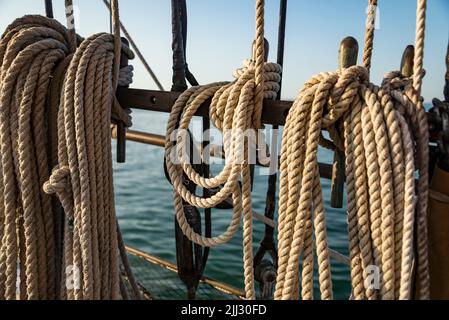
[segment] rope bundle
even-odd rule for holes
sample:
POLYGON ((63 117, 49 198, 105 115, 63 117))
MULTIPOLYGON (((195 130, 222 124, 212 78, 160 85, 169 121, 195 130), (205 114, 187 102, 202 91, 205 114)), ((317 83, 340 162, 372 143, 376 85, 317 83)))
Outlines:
POLYGON ((234 72, 236 79, 233 83, 214 83, 206 86, 192 87, 180 95, 172 109, 167 127, 165 156, 168 172, 174 188, 174 201, 176 212, 176 217, 183 232, 191 241, 200 245, 210 247, 219 245, 229 241, 238 229, 243 210, 244 230, 243 235, 245 288, 247 299, 255 299, 252 245, 252 221, 250 165, 247 152, 248 148, 255 141, 249 139, 248 132, 261 127, 262 102, 264 98, 271 99, 275 97, 279 87, 280 73, 281 69, 279 65, 271 63, 264 63, 263 12, 263 1, 258 0, 256 4, 257 23, 255 61, 246 61, 243 68, 234 72), (185 158, 186 131, 193 116, 202 103, 211 98, 210 114, 213 124, 223 132, 224 148, 226 157, 224 169, 216 176, 211 178, 200 176, 188 162, 189 157, 185 158), (188 223, 183 211, 182 200, 200 208, 212 208, 227 199, 231 194, 233 202, 233 213, 231 221, 226 231, 217 237, 209 238, 195 232, 188 223), (200 187, 211 189, 223 186, 217 193, 208 198, 199 197, 189 192, 183 183, 184 174, 192 181, 200 187), (242 185, 241 190, 238 182, 241 177, 242 185), (176 159, 186 159, 177 164, 176 159), (176 137, 176 144, 171 140, 176 137), (179 131, 175 132, 178 127, 179 131))
MULTIPOLYGON (((417 184, 416 207, 415 223, 416 255, 416 280, 415 297, 422 299, 429 299, 428 260, 427 211, 428 196, 429 192, 428 185, 428 146, 429 136, 427 116, 420 95, 413 84, 413 79, 407 78, 400 74, 400 72, 390 72, 385 77, 381 87, 392 96, 395 107, 403 113, 408 110, 412 110, 408 116, 411 120, 408 123, 414 142, 412 151, 416 153, 417 162, 416 167, 420 173, 417 184)), ((425 74, 423 70, 417 77, 421 77, 425 74)))
MULTIPOLYGON (((119 32, 112 34, 99 33, 83 40, 54 20, 39 16, 25 16, 12 23, 2 37, 0 44, 0 130, 1 154, 0 177, 0 299, 17 299, 16 284, 20 284, 20 299, 112 299, 127 298, 121 282, 120 269, 121 263, 137 298, 139 290, 131 274, 116 220, 112 175, 111 138, 110 122, 112 116, 129 126, 130 120, 126 111, 122 110, 115 99, 115 91, 119 82, 129 83, 129 79, 119 76, 120 53, 122 49, 129 58, 134 54, 126 47, 122 48, 119 32), (49 194, 57 194, 64 210, 64 218, 54 204, 49 194), (52 130, 57 136, 57 152, 52 151, 52 130), (57 121, 51 115, 58 112, 57 121), (58 164, 50 175, 51 167, 58 164)), ((113 20, 117 32, 118 12, 117 1, 113 1, 113 20)))
POLYGON ((28 299, 53 299, 56 295, 56 285, 54 275, 56 269, 54 215, 51 204, 51 198, 44 193, 40 187, 49 178, 49 155, 47 148, 46 96, 55 66, 65 58, 71 50, 66 29, 56 21, 35 16, 25 16, 9 26, 3 35, 0 44, 0 137, 1 145, 0 188, 0 299, 16 299, 17 270, 20 270, 20 297, 28 299))
POLYGON ((325 221, 317 160, 317 150, 321 128, 329 128, 334 141, 344 141, 348 197, 348 218, 353 295, 355 299, 392 299, 396 298, 407 299, 411 297, 411 276, 413 264, 413 230, 415 211, 415 185, 414 181, 415 163, 414 148, 420 141, 417 114, 423 112, 411 100, 404 97, 400 100, 386 87, 379 88, 369 83, 367 70, 362 67, 351 67, 339 73, 326 73, 318 75, 307 82, 292 108, 286 122, 281 159, 281 184, 279 206, 279 265, 275 298, 290 299, 298 298, 299 276, 298 272, 299 258, 302 253, 302 298, 313 299, 313 251, 315 247, 317 252, 321 299, 332 299, 332 289, 325 221), (380 267, 380 288, 370 281, 373 266, 380 267), (335 136, 334 126, 339 122, 343 125, 344 137, 335 136), (313 245, 313 234, 315 234, 315 246, 313 245))
MULTIPOLYGON (((247 68, 234 83, 216 83, 205 86, 190 88, 179 97, 172 109, 167 127, 165 156, 169 175, 174 189, 174 201, 176 212, 176 217, 183 232, 190 240, 198 244, 211 247, 225 243, 231 239, 239 227, 243 209, 244 223, 245 286, 248 298, 255 298, 252 262, 252 220, 250 172, 247 152, 250 141, 246 134, 254 127, 255 120, 254 115, 254 68, 247 68), (172 160, 177 156, 181 160, 185 154, 185 145, 188 140, 185 133, 194 114, 203 102, 212 97, 210 112, 212 121, 223 133, 226 164, 222 171, 215 178, 201 177, 187 161, 182 161, 178 164, 172 160), (233 203, 233 214, 230 224, 227 229, 222 235, 212 238, 204 237, 197 233, 190 227, 184 214, 182 203, 183 199, 192 205, 201 208, 212 208, 227 199, 232 193, 233 203), (212 189, 224 185, 217 193, 208 198, 199 197, 189 192, 183 183, 183 174, 200 187, 212 189), (178 132, 174 132, 177 126, 178 118, 180 118, 178 132), (242 178, 242 191, 237 181, 242 178), (176 134, 176 145, 172 140, 173 134, 176 134)), ((280 67, 272 63, 264 65, 268 76, 275 78, 279 77, 280 67)), ((266 90, 266 97, 272 97, 273 87, 267 81, 266 90)))
MULTIPOLYGON (((367 30, 364 58, 365 67, 352 67, 337 73, 321 73, 307 82, 294 103, 286 122, 282 143, 278 231, 279 261, 275 299, 299 299, 300 279, 298 268, 302 256, 301 295, 303 299, 313 299, 313 251, 316 249, 321 299, 332 299, 332 286, 326 228, 317 158, 318 143, 329 148, 329 142, 321 137, 321 129, 327 129, 334 143, 332 147, 345 151, 346 161, 346 179, 348 194, 348 225, 353 297, 357 299, 409 299, 413 297, 412 286, 412 274, 416 255, 419 297, 426 299, 428 295, 427 249, 428 135, 426 116, 420 95, 421 90, 426 1, 418 0, 416 49, 413 83, 396 72, 388 74, 380 88, 368 82, 374 32, 374 26, 370 25, 367 30), (418 184, 414 179, 416 168, 419 173, 418 184), (380 279, 375 278, 378 270, 380 279)), ((369 19, 373 19, 377 1, 371 1, 369 19)))
POLYGON ((115 215, 112 176, 112 168, 110 118, 110 109, 115 90, 112 85, 114 57, 114 37, 109 34, 98 34, 85 39, 76 52, 68 69, 64 84, 62 103, 58 116, 58 166, 54 169, 49 181, 44 186, 45 192, 57 194, 63 206, 67 222, 64 238, 65 251, 64 262, 64 269, 70 266, 76 267, 82 279, 81 290, 67 290, 64 294, 70 299, 118 299, 120 295, 119 281, 117 227, 115 215))

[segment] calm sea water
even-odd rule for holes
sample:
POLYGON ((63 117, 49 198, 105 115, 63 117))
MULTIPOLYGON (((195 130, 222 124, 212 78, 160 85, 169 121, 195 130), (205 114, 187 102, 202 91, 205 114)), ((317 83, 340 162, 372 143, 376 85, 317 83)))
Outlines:
MULTIPOLYGON (((123 164, 114 164, 114 175, 117 212, 121 228, 127 244, 175 263, 174 216, 174 209, 172 203, 172 187, 166 180, 163 168, 163 149, 136 143, 127 142, 127 162, 123 164)), ((217 248, 212 249, 205 273, 208 277, 242 288, 243 284, 242 270, 242 236, 240 231, 230 242, 217 248)), ((326 205, 327 227, 330 246, 346 255, 348 250, 346 214, 344 209, 334 209, 329 206, 330 180, 322 180, 323 193, 326 205)), ((156 133, 164 135, 167 117, 165 114, 134 111, 133 118, 133 129, 156 133)), ((348 299, 350 292, 350 285, 349 268, 333 261, 332 270, 335 298, 342 299, 348 299)), ((253 208, 260 213, 264 212, 265 199, 267 182, 267 176, 256 176, 253 196, 253 208)), ((228 224, 231 216, 231 211, 213 210, 213 225, 214 235, 223 232, 228 224)), ((254 246, 256 251, 259 242, 262 238, 264 227, 262 223, 255 221, 254 226, 254 246)), ((320 149, 319 161, 331 163, 332 153, 320 149)), ((113 150, 116 145, 113 141, 113 150)))

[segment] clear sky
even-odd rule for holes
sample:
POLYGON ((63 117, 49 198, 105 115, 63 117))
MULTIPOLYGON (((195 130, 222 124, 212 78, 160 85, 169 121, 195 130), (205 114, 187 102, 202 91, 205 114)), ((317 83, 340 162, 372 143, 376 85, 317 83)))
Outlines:
MULTIPOLYGON (((354 36, 362 47, 367 4, 368 0, 289 0, 287 24, 283 99, 293 99, 301 86, 311 76, 322 71, 336 70, 339 42, 346 36, 354 36)), ((254 0, 188 0, 189 29, 188 42, 188 60, 191 70, 201 83, 232 79, 233 70, 241 65, 242 61, 249 57, 254 33, 254 0)), ((170 0, 120 0, 121 18, 165 87, 169 89, 171 81, 171 41, 170 0)), ((385 72, 398 69, 404 46, 414 43, 416 0, 379 0, 380 24, 375 37, 372 73, 372 81, 379 84, 385 72)), ((449 35, 449 0, 428 0, 428 25, 426 37, 425 67, 427 71, 423 91, 426 101, 430 101, 433 97, 442 97, 445 68, 445 57, 449 35)), ((107 11, 101 0, 73 0, 78 10, 76 25, 78 32, 85 37, 96 32, 109 31, 109 19, 107 11)), ((4 29, 13 19, 28 13, 44 14, 44 0, 0 0, 0 31, 4 29)), ((270 60, 276 61, 277 26, 279 0, 266 0, 266 36, 271 45, 270 60)), ((135 61, 136 73, 134 87, 152 89, 156 87, 139 62, 135 61)), ((54 0, 55 17, 65 24, 63 0, 54 0)))

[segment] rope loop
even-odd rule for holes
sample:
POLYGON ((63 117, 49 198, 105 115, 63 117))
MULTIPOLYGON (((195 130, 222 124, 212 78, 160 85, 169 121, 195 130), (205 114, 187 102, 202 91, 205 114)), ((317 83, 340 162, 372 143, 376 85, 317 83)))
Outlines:
POLYGON ((63 167, 56 166, 53 170, 51 175, 48 181, 44 183, 43 188, 44 192, 48 194, 59 194, 63 192, 68 190, 70 183, 70 170, 68 166, 61 166, 63 167))

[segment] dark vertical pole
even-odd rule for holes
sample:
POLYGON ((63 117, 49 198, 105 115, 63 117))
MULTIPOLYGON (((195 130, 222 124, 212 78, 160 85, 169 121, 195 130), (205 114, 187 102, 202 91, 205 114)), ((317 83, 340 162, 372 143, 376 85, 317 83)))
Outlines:
MULTIPOLYGON (((277 58, 277 63, 282 67, 284 63, 285 36, 286 24, 287 4, 287 0, 281 0, 280 3, 279 22, 278 35, 277 58)), ((277 173, 275 172, 269 176, 268 181, 268 187, 266 199, 265 212, 265 216, 270 219, 274 219, 275 201, 276 189, 277 173)), ((277 132, 279 128, 277 125, 273 125, 271 148, 270 154, 271 160, 276 162, 274 166, 270 164, 270 168, 278 168, 277 163, 278 159, 277 152, 278 151, 277 144, 278 144, 277 137, 277 132)), ((265 235, 271 236, 273 239, 274 232, 274 228, 265 224, 265 235)), ((277 100, 280 100, 281 96, 282 84, 282 77, 280 83, 281 87, 278 93, 277 100)))
MULTIPOLYGON (((343 206, 344 180, 345 182, 345 156, 344 152, 340 150, 336 150, 334 154, 334 159, 332 171, 331 198, 331 207, 336 208, 342 208, 343 206)), ((357 64, 358 48, 358 44, 356 39, 352 37, 347 37, 341 42, 339 54, 339 65, 340 69, 348 68, 357 64)))
POLYGON ((449 42, 448 44, 446 58, 446 69, 445 80, 445 84, 444 93, 445 101, 449 102, 449 42))
MULTIPOLYGON (((180 278, 185 284, 187 288, 187 300, 193 300, 196 296, 196 292, 204 267, 209 252, 209 248, 202 249, 202 247, 191 242, 182 232, 176 219, 175 221, 176 252, 177 256, 178 274, 180 278)), ((172 34, 173 68, 172 87, 171 91, 176 92, 184 92, 187 88, 186 76, 188 71, 185 52, 187 36, 187 9, 185 0, 172 0, 172 34)), ((196 232, 201 233, 201 216, 198 209, 183 201, 183 209, 188 222, 196 232)), ((211 230, 211 224, 210 209, 205 211, 206 229, 205 227, 206 235, 210 236, 211 230)), ((184 177, 187 187, 191 192, 195 192, 196 185, 185 177, 184 177)), ((203 126, 206 130, 209 126, 209 120, 206 116, 203 120, 203 126)), ((203 163, 198 172, 205 170, 205 174, 209 174, 208 169, 203 163)), ((191 146, 191 160, 193 160, 193 145, 191 146)), ((208 195, 208 190, 203 190, 204 195, 208 195)), ((196 80, 194 80, 192 84, 197 85, 196 80)), ((193 139, 191 137, 191 144, 193 144, 193 139)), ((204 147, 208 144, 203 142, 204 147)))
POLYGON ((53 7, 52 0, 45 0, 45 8, 46 16, 49 18, 54 18, 53 9, 53 7))
MULTIPOLYGON (((117 126, 117 137, 116 141, 117 145, 117 152, 116 159, 118 163, 125 163, 126 161, 126 133, 127 129, 122 121, 118 121, 117 126)), ((122 68, 128 66, 129 61, 127 55, 122 53, 120 63, 120 68, 122 68)), ((123 37, 121 38, 123 44, 127 45, 128 47, 129 43, 127 39, 123 37)))
MULTIPOLYGON (((203 152, 202 152, 204 159, 203 168, 203 176, 209 179, 210 173, 210 152, 204 152, 210 143, 210 116, 206 116, 202 118, 203 126, 203 152)), ((205 218, 205 237, 212 237, 212 222, 211 218, 212 212, 212 208, 207 208, 204 210, 205 218)), ((185 57, 186 57, 187 23, 187 17, 186 0, 181 0, 183 1, 182 12, 183 29, 184 51, 185 57)), ((186 77, 189 82, 192 86, 198 85, 198 83, 193 75, 189 70, 186 58, 185 59, 185 67, 186 77)), ((202 268, 201 273, 202 275, 207 264, 208 259, 210 251, 210 247, 205 247, 203 251, 202 264, 202 268)), ((207 198, 211 195, 209 189, 203 188, 203 197, 207 198)))
POLYGON ((183 37, 180 0, 172 0, 172 36, 173 66, 172 91, 177 92, 182 92, 187 89, 185 67, 185 57, 183 45, 184 44, 183 37))
MULTIPOLYGON (((210 174, 210 166, 209 162, 210 158, 210 152, 204 152, 210 143, 210 117, 206 116, 202 118, 203 132, 202 155, 204 158, 202 166, 203 174, 204 178, 209 178, 210 174)), ((212 223, 211 219, 212 209, 207 207, 204 211, 205 217, 205 237, 211 237, 212 231, 212 223)), ((210 247, 205 247, 203 251, 201 272, 202 274, 206 266, 210 250, 210 247)), ((207 199, 210 195, 209 189, 205 188, 203 190, 203 197, 207 199)))
MULTIPOLYGON (((277 59, 277 63, 282 66, 284 65, 284 61, 285 41, 286 21, 287 11, 287 0, 281 0, 280 5, 279 21, 278 36, 277 59)), ((282 81, 282 77, 281 79, 280 84, 281 85, 281 89, 279 90, 277 100, 281 100, 282 81)))
POLYGON ((186 80, 193 86, 197 86, 199 84, 194 75, 190 72, 187 61, 187 27, 188 23, 187 8, 187 4, 186 0, 180 0, 180 12, 182 31, 183 49, 184 53, 185 75, 186 80))
MULTIPOLYGON (((112 35, 113 32, 113 26, 112 17, 112 13, 113 12, 109 11, 110 12, 109 17, 109 30, 112 35)), ((112 0, 109 0, 109 8, 112 8, 112 0)))

